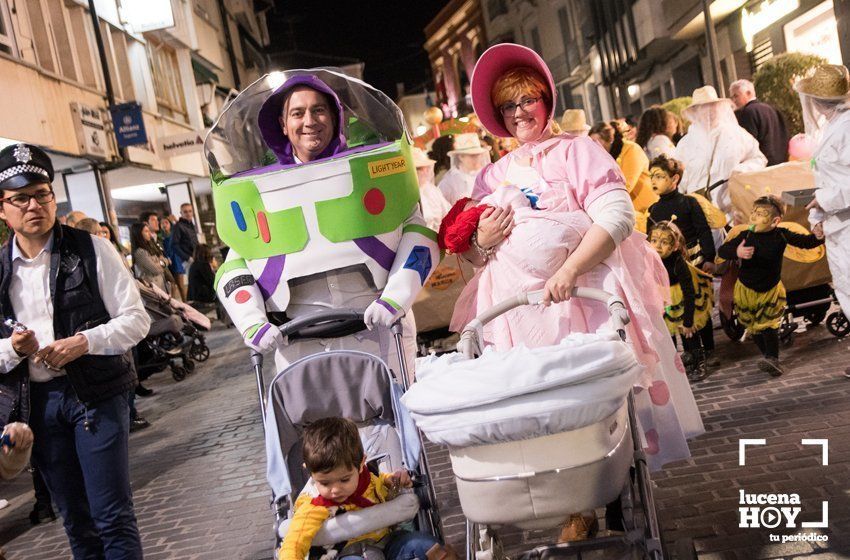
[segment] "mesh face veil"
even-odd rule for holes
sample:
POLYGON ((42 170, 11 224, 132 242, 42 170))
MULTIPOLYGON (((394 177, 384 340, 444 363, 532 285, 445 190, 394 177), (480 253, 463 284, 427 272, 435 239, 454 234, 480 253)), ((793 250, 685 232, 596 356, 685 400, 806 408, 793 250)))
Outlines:
POLYGON ((798 92, 802 109, 804 128, 806 135, 815 145, 819 144, 824 131, 829 123, 842 113, 850 108, 850 99, 828 99, 818 98, 802 92, 798 92))

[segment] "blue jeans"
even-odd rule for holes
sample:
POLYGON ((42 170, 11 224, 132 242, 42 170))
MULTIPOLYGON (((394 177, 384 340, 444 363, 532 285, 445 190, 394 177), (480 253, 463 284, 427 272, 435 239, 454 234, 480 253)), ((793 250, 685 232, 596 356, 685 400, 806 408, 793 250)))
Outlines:
POLYGON ((33 463, 40 471, 61 514, 75 560, 140 560, 143 556, 130 490, 128 449, 129 410, 127 394, 121 394, 99 402, 87 410, 80 402, 65 376, 41 383, 31 383, 31 412, 30 425, 34 433, 33 463), (84 428, 88 420, 89 429, 84 428))
MULTIPOLYGON (((389 534, 386 538, 384 549, 384 556, 385 560, 427 560, 426 554, 435 544, 439 544, 439 541, 427 533, 398 530, 389 534)), ((351 555, 347 555, 339 558, 339 560, 360 560, 363 556, 351 555)))

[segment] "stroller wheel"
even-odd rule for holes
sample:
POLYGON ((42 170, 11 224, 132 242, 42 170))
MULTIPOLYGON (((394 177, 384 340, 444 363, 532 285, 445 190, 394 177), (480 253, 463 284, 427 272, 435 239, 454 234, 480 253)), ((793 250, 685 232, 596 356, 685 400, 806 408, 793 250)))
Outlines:
POLYGON ((179 382, 185 379, 187 372, 182 366, 174 365, 170 367, 172 371, 172 376, 175 381, 179 382))
POLYGON ((191 347, 189 353, 192 359, 198 362, 205 362, 209 358, 210 354, 210 349, 205 343, 201 343, 195 342, 191 347))
POLYGON ((195 362, 190 359, 184 357, 183 362, 183 367, 186 371, 187 373, 191 373, 194 371, 195 367, 195 362))
POLYGON ((848 334, 850 334, 850 322, 841 310, 832 313, 828 316, 826 326, 830 333, 839 338, 842 338, 848 334))

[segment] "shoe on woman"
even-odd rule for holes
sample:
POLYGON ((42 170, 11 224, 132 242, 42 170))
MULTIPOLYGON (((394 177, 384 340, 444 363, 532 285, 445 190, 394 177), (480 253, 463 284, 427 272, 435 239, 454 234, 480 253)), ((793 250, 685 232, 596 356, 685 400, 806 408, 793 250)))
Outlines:
POLYGON ((571 514, 568 520, 562 529, 557 543, 580 541, 595 537, 598 531, 598 521, 595 514, 587 515, 578 513, 571 514))

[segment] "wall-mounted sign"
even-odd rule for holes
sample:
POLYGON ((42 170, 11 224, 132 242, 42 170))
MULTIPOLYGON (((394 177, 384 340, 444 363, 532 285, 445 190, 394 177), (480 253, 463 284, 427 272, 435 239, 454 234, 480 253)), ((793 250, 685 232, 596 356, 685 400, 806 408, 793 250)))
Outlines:
POLYGON ((141 107, 137 102, 129 102, 116 105, 110 107, 110 112, 112 116, 113 126, 117 143, 120 148, 142 144, 147 144, 147 137, 145 129, 141 107))
POLYGON ((99 108, 93 107, 76 102, 70 104, 73 117, 75 130, 81 154, 105 159, 109 153, 104 122, 99 108))
POLYGON ((743 37, 746 43, 746 48, 747 52, 753 51, 753 40, 756 34, 763 30, 790 13, 799 8, 799 0, 766 0, 752 10, 742 9, 741 18, 741 25, 743 37))
POLYGON ((167 158, 188 153, 197 152, 202 152, 204 141, 203 139, 205 133, 193 131, 191 132, 168 136, 160 138, 158 144, 160 157, 167 158))
POLYGON ((138 33, 174 27, 175 23, 171 0, 122 0, 120 4, 120 14, 123 21, 134 33, 138 33))

